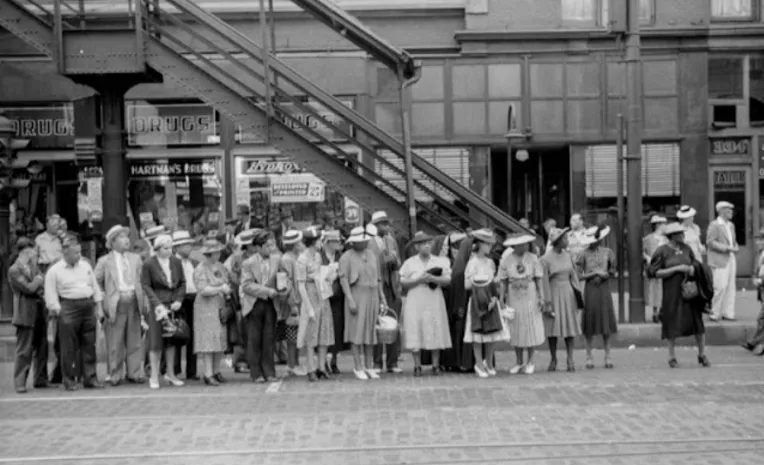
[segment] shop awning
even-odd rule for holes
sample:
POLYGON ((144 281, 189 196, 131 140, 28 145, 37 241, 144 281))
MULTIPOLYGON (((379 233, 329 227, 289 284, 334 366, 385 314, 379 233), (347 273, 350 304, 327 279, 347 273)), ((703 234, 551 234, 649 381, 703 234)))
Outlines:
POLYGON ((409 79, 415 75, 417 66, 414 59, 404 50, 394 46, 377 35, 354 17, 328 0, 291 0, 296 4, 316 18, 343 36, 395 72, 401 71, 405 79, 409 79))

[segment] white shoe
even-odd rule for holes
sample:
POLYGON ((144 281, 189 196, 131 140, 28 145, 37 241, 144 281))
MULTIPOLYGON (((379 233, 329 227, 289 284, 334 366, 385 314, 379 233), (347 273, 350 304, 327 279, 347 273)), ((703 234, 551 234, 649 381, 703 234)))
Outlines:
POLYGON ((164 376, 165 381, 166 381, 175 387, 181 387, 185 385, 186 384, 182 381, 173 376, 174 377, 171 377, 167 375, 164 376))
POLYGON ((509 372, 509 373, 514 375, 519 373, 523 370, 525 369, 525 365, 516 365, 510 369, 509 372))
POLYGON ((358 380, 368 380, 369 378, 364 370, 355 370, 354 368, 353 372, 355 376, 358 380))
POLYGON ((479 378, 488 378, 489 376, 488 374, 481 365, 482 364, 477 363, 474 367, 474 370, 476 374, 479 378))
POLYGON ((109 383, 111 381, 111 377, 108 373, 106 376, 105 374, 104 381, 105 383, 109 383))
POLYGON ((224 359, 224 363, 226 367, 230 369, 231 368, 233 367, 233 361, 231 356, 229 355, 224 359))
POLYGON ((152 379, 149 380, 149 385, 150 389, 155 390, 160 389, 160 383, 157 381, 155 381, 152 379))
POLYGON ((369 379, 373 380, 380 379, 379 372, 379 370, 373 369, 366 369, 365 371, 369 379))
POLYGON ((299 367, 291 368, 287 368, 287 373, 293 376, 297 376, 300 377, 305 376, 307 375, 307 371, 301 367, 297 366, 299 367))
POLYGON ((376 374, 380 374, 382 373, 382 369, 378 368, 374 368, 372 369, 368 369, 366 370, 367 372, 372 371, 376 374))
POLYGON ((389 369, 388 371, 395 374, 399 374, 403 372, 404 371, 400 368, 396 366, 396 367, 389 369))
POLYGON ((489 367, 486 361, 484 359, 483 363, 484 369, 486 373, 490 376, 496 376, 497 374, 496 370, 493 368, 489 367))
POLYGON ((523 369, 524 374, 529 375, 533 374, 535 370, 535 365, 533 364, 526 364, 524 370, 523 369))

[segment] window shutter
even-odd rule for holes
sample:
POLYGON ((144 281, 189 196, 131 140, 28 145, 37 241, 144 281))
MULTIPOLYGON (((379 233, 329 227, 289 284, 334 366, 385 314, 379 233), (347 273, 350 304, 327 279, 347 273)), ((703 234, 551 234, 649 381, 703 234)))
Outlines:
MULTIPOLYGON (((680 183, 679 160, 679 144, 647 144, 642 146, 642 188, 644 197, 655 197, 678 196, 680 183)), ((605 198, 617 196, 617 146, 610 145, 587 146, 586 153, 586 195, 590 198, 605 198)), ((626 194, 626 167, 624 163, 624 194, 626 194)))
MULTIPOLYGON (((418 148, 413 151, 418 155, 431 163, 445 174, 464 186, 469 188, 469 159, 470 149, 462 147, 439 147, 437 148, 418 148)), ((406 192, 405 177, 378 161, 375 168, 378 174, 402 191, 406 192)), ((414 180, 435 193, 442 199, 450 202, 456 200, 449 193, 439 188, 435 183, 415 169, 414 174, 414 180)), ((402 159, 384 150, 379 152, 383 158, 404 172, 404 164, 402 159)), ((418 202, 432 202, 432 197, 421 189, 415 186, 415 197, 418 202)), ((393 190, 382 184, 381 188, 398 199, 401 194, 390 192, 393 190)))

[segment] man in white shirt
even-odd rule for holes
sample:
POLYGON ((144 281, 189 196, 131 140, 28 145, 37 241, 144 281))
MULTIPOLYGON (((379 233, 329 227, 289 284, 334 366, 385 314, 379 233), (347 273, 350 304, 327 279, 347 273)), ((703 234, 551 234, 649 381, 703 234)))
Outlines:
POLYGON ((102 300, 103 296, 92 268, 88 262, 81 257, 81 247, 76 237, 68 236, 62 246, 63 259, 52 265, 46 273, 44 290, 45 303, 51 315, 59 317, 58 332, 61 350, 61 365, 64 387, 71 392, 77 390, 76 377, 77 353, 81 354, 83 384, 86 389, 99 389, 104 387, 98 380, 96 374, 96 330, 97 320, 103 316, 102 300))
POLYGON ((95 274, 98 284, 104 291, 104 328, 108 351, 108 382, 117 387, 124 378, 131 383, 141 384, 145 383, 141 368, 143 357, 141 334, 141 307, 145 301, 141 283, 142 260, 137 254, 127 251, 130 247, 129 228, 118 225, 111 228, 105 236, 106 247, 112 251, 99 259, 95 268, 95 274))
MULTIPOLYGON (((190 337, 186 345, 186 365, 185 378, 188 380, 198 380, 197 369, 197 359, 193 349, 194 339, 194 302, 197 294, 197 290, 194 282, 193 275, 198 262, 190 257, 193 248, 194 240, 188 231, 181 230, 173 233, 172 238, 176 256, 181 262, 184 274, 186 287, 186 293, 183 300, 181 310, 189 327, 190 337)), ((179 346, 175 353, 175 375, 181 374, 181 351, 179 346)))
POLYGON ((711 307, 712 312, 710 318, 713 322, 720 318, 731 321, 735 320, 736 274, 736 254, 739 249, 734 226, 732 219, 734 206, 730 202, 720 201, 715 205, 718 217, 709 224, 706 240, 707 246, 707 265, 712 269, 714 285, 714 294, 711 307))

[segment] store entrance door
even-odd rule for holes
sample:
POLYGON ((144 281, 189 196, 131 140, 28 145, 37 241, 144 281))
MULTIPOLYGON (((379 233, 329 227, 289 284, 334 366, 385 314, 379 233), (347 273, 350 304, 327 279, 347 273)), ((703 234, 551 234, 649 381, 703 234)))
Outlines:
POLYGON ((734 167, 711 167, 711 173, 712 186, 710 206, 711 211, 710 218, 716 218, 715 206, 718 201, 728 201, 735 206, 733 220, 736 235, 740 250, 737 256, 737 276, 751 276, 756 252, 753 237, 753 215, 751 168, 746 166, 734 167))
POLYGON ((497 148, 491 150, 492 189, 494 204, 506 211, 511 207, 510 215, 517 218, 527 218, 531 224, 540 226, 547 218, 555 219, 558 225, 565 225, 570 214, 570 153, 567 147, 548 149, 527 149, 527 159, 522 151, 512 149, 512 157, 507 157, 507 147, 497 148))

